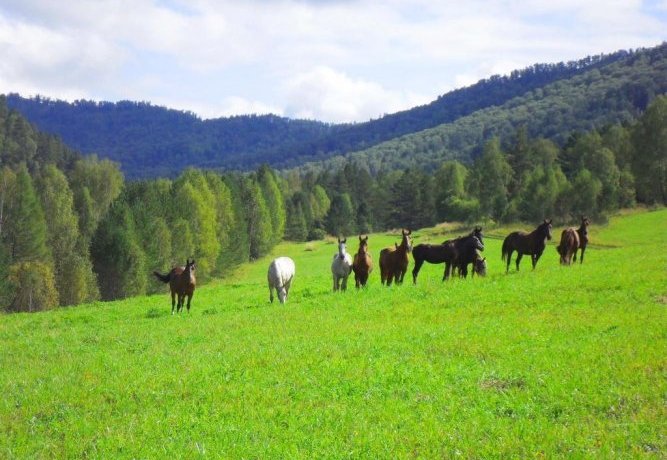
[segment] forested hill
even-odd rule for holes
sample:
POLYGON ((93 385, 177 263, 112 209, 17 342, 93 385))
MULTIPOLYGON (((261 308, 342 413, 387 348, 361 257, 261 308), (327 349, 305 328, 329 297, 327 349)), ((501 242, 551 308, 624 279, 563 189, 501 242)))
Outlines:
POLYGON ((626 124, 635 120, 657 96, 667 93, 667 43, 658 47, 629 54, 609 64, 591 69, 567 79, 562 79, 527 92, 500 105, 491 106, 437 127, 410 134, 378 144, 365 150, 337 156, 325 161, 315 160, 300 167, 302 171, 336 169, 351 161, 357 162, 375 173, 380 171, 417 167, 424 170, 435 170, 443 161, 455 159, 467 163, 481 153, 483 145, 495 136, 505 144, 512 142, 518 128, 524 128, 530 137, 547 139, 562 147, 569 141, 572 135, 617 124, 626 124))
MULTIPOLYGON (((481 81, 474 85, 447 93, 431 103, 364 123, 333 125, 315 121, 293 120, 272 115, 251 115, 202 121, 192 113, 172 110, 150 104, 124 101, 116 103, 84 101, 70 103, 42 98, 25 99, 13 93, 7 96, 7 106, 17 109, 42 130, 59 135, 70 146, 86 153, 94 153, 118 161, 128 178, 175 176, 186 166, 220 169, 251 169, 264 162, 277 167, 297 166, 308 161, 317 161, 372 147, 397 137, 452 123, 486 109, 506 104, 528 94, 537 99, 552 95, 556 98, 576 78, 588 78, 615 89, 605 95, 611 98, 618 98, 620 102, 602 101, 604 107, 599 107, 599 101, 591 101, 587 94, 579 94, 583 100, 590 103, 590 109, 578 114, 587 128, 591 119, 600 119, 600 110, 605 111, 604 119, 617 120, 630 118, 643 109, 661 87, 652 76, 647 77, 640 72, 653 69, 663 63, 666 44, 655 48, 633 52, 622 51, 566 63, 535 65, 504 77, 496 76, 481 81), (612 85, 618 77, 627 78, 627 85, 612 85), (639 72, 628 76, 627 67, 639 72), (539 91, 552 84, 548 94, 539 91), (604 82, 596 81, 599 75, 604 75, 604 82), (646 61, 646 66, 634 65, 646 61), (615 65, 613 72, 605 71, 615 65)), ((455 157, 469 156, 470 152, 469 140, 464 141, 455 157)), ((555 138, 548 126, 545 132, 534 131, 530 134, 555 138)), ((496 129, 482 130, 485 137, 496 129)), ((458 144, 454 140, 449 147, 456 150, 458 144)))

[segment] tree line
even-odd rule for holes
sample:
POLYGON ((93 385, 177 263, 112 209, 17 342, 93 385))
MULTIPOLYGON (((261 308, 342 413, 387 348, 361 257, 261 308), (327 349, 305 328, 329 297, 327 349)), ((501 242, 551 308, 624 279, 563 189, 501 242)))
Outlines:
POLYGON ((435 168, 444 159, 468 160, 478 153, 484 142, 494 136, 506 137, 517 124, 527 124, 531 136, 548 138, 560 144, 573 129, 585 129, 632 118, 644 110, 651 99, 666 90, 667 44, 651 48, 590 57, 566 63, 537 64, 504 76, 492 76, 473 85, 448 92, 431 103, 362 123, 332 125, 310 120, 294 120, 273 115, 250 115, 202 121, 192 113, 168 109, 143 102, 98 102, 81 100, 71 103, 40 97, 28 99, 13 93, 7 96, 9 106, 18 110, 43 130, 57 134, 70 146, 85 153, 94 152, 120 163, 127 178, 176 177, 186 166, 224 170, 252 170, 265 163, 277 168, 295 167, 309 161, 320 161, 352 152, 361 152, 376 171, 380 165, 402 168, 414 164, 428 162, 435 168), (400 154, 406 151, 412 152, 408 159, 400 154))
POLYGON ((400 227, 420 228, 444 221, 536 221, 548 216, 566 222, 584 214, 598 219, 617 209, 638 203, 667 205, 667 96, 659 96, 637 121, 573 135, 562 148, 544 138, 531 138, 525 128, 519 128, 510 139, 495 138, 483 145, 483 153, 471 164, 445 160, 433 171, 415 168, 371 174, 366 166, 351 161, 337 171, 278 174, 266 165, 246 174, 186 169, 177 178, 126 182, 116 163, 93 156, 83 157, 52 137, 38 132, 0 100, 0 306, 12 311, 33 311, 93 301, 116 299, 160 291, 163 287, 150 277, 154 269, 165 269, 195 257, 200 281, 223 276, 239 264, 265 255, 283 238, 299 241, 323 238, 326 234, 347 235, 400 227))
POLYGON ((349 160, 339 169, 307 172, 292 170, 286 175, 287 189, 294 192, 288 197, 287 208, 286 238, 298 241, 318 237, 324 234, 347 235, 400 227, 421 228, 443 221, 502 222, 520 221, 535 222, 547 217, 563 222, 576 221, 581 214, 601 220, 615 210, 641 203, 667 205, 667 96, 658 96, 636 122, 610 125, 602 129, 572 134, 563 147, 545 138, 531 138, 526 127, 520 127, 509 139, 493 138, 483 145, 481 154, 472 162, 467 164, 456 160, 445 161, 431 171, 416 167, 372 174, 369 165, 360 161, 349 160), (322 206, 329 203, 328 212, 322 212, 322 206))

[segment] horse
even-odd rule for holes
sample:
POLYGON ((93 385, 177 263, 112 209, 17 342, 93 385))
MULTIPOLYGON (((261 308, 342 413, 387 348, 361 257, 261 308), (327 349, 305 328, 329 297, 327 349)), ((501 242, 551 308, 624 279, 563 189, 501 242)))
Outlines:
POLYGON ((357 253, 355 254, 352 266, 355 277, 355 284, 356 288, 365 287, 369 276, 373 268, 371 256, 368 250, 368 235, 364 239, 359 234, 359 248, 357 253))
POLYGON ((467 259, 471 260, 465 264, 464 267, 473 260, 476 250, 482 250, 485 248, 480 240, 472 231, 471 234, 453 239, 444 241, 442 244, 418 244, 413 250, 413 257, 415 261, 414 267, 412 272, 413 276, 413 283, 416 284, 418 274, 425 260, 426 261, 434 264, 445 263, 445 267, 442 280, 449 279, 453 267, 460 267, 459 260, 467 259))
MULTIPOLYGON (((581 224, 577 231, 579 238, 579 247, 581 250, 580 264, 584 263, 583 262, 585 249, 586 249, 589 240, 588 237, 588 231, 587 229, 590 224, 590 222, 587 217, 581 215, 581 224)), ((573 257, 573 261, 576 262, 577 258, 577 250, 575 250, 573 257)))
POLYGON ((580 244, 579 234, 575 228, 570 227, 565 229, 562 231, 560 243, 556 249, 560 256, 560 263, 563 265, 570 265, 573 254, 575 254, 580 244))
POLYGON ((521 231, 516 231, 509 234, 505 239, 502 246, 502 260, 507 262, 506 274, 508 272, 513 251, 517 251, 516 268, 518 272, 520 261, 524 254, 531 254, 532 268, 534 269, 546 246, 546 240, 551 240, 552 220, 545 219, 535 230, 529 233, 521 231))
POLYGON ((186 259, 186 263, 185 267, 174 267, 168 274, 163 275, 156 271, 152 273, 161 281, 165 283, 169 283, 170 287, 172 303, 172 314, 174 314, 174 309, 176 302, 176 296, 178 299, 176 310, 179 314, 183 306, 185 298, 187 296, 187 310, 189 314, 192 299, 196 285, 195 270, 196 272, 195 260, 186 259))
POLYGON ((486 261, 486 257, 482 258, 480 254, 476 251, 473 260, 473 269, 472 274, 473 278, 475 273, 482 277, 486 276, 487 265, 486 261))
POLYGON ((393 280, 396 284, 401 284, 409 263, 409 259, 408 254, 412 251, 411 230, 402 229, 402 239, 401 244, 392 248, 385 248, 381 250, 379 260, 381 276, 381 281, 383 285, 390 286, 393 280))
POLYGON ((275 289, 281 304, 285 304, 295 273, 295 265, 293 260, 288 257, 277 257, 269 265, 267 276, 270 295, 270 302, 272 303, 274 299, 273 290, 275 289))
POLYGON ((347 280, 352 270, 353 261, 351 256, 346 250, 346 238, 342 240, 338 236, 338 253, 334 255, 331 266, 331 270, 333 278, 333 292, 340 290, 345 291, 347 286, 347 280))
MULTIPOLYGON (((471 245, 468 241, 468 246, 465 248, 459 248, 460 251, 455 262, 454 268, 458 271, 460 277, 466 278, 468 271, 468 265, 473 263, 478 255, 477 250, 484 251, 482 227, 477 226, 466 236, 468 237, 475 236, 479 241, 479 246, 475 244, 471 245)), ((473 274, 476 267, 473 265, 473 274)), ((442 244, 446 244, 449 241, 446 241, 442 244)))

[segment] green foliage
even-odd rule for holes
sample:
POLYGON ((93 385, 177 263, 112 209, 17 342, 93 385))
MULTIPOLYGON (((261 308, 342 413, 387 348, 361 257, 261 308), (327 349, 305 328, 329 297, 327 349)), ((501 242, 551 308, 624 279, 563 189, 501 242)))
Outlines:
POLYGON ((635 154, 633 158, 632 167, 635 178, 638 199, 642 202, 667 204, 667 96, 663 95, 657 98, 648 108, 646 112, 640 119, 633 132, 633 137, 635 154))
POLYGON ((105 300, 111 300, 145 294, 147 281, 145 252, 141 248, 131 212, 127 204, 123 203, 115 203, 99 224, 91 248, 91 254, 94 270, 97 275, 101 297, 105 300))
POLYGON ((25 166, 21 166, 16 174, 15 185, 12 196, 7 196, 7 211, 3 216, 3 241, 7 246, 12 262, 26 262, 30 261, 46 263, 51 263, 51 255, 47 243, 47 228, 44 214, 30 176, 25 166))
POLYGON ((342 237, 356 233, 355 213, 350 196, 347 192, 333 196, 326 221, 326 229, 329 234, 342 237))
POLYGON ((46 310, 56 307, 58 304, 58 292, 55 285, 53 272, 50 265, 43 262, 32 260, 16 262, 9 267, 8 279, 11 286, 10 290, 12 293, 13 299, 7 308, 11 311, 20 312, 18 311, 31 312, 46 310))
POLYGON ((479 199, 481 212, 495 220, 500 220, 504 217, 509 203, 508 190, 512 176, 512 170, 505 155, 500 149, 499 139, 495 139, 485 144, 484 153, 474 165, 474 173, 472 177, 472 185, 468 187, 474 190, 479 199))
POLYGON ((247 227, 247 232, 249 236, 249 254, 250 260, 254 260, 268 253, 270 248, 273 234, 271 226, 271 218, 269 214, 269 209, 264 198, 260 187, 255 178, 248 178, 243 181, 243 198, 244 208, 243 212, 246 219, 247 227))

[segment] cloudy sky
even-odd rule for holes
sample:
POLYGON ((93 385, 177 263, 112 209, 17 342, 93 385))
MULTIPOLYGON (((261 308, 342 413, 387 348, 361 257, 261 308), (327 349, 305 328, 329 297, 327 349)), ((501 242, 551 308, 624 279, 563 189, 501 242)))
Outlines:
POLYGON ((38 94, 58 99, 137 100, 194 112, 205 118, 251 113, 271 113, 333 122, 366 120, 431 101, 438 95, 494 74, 501 74, 539 62, 569 61, 589 55, 656 45, 667 39, 667 0, 491 0, 487 1, 403 0, 368 1, 364 0, 66 0, 0 0, 0 93, 17 92, 25 96, 38 94))

